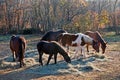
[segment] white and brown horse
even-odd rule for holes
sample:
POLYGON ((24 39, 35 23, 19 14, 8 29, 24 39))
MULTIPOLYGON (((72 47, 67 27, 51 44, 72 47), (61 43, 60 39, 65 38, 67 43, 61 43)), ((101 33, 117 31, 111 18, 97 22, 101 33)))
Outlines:
MULTIPOLYGON (((64 33, 60 34, 57 38, 60 44, 62 44, 64 46, 75 46, 76 48, 76 52, 74 53, 78 53, 79 49, 80 50, 84 51, 82 52, 85 53, 84 50, 84 45, 87 44, 92 45, 92 47, 97 51, 95 52, 99 52, 99 50, 97 42, 92 39, 92 38, 87 35, 80 33, 75 34, 67 33, 64 33)), ((84 56, 85 56, 85 55, 84 54, 84 56)))
MULTIPOLYGON (((98 46, 100 46, 101 44, 102 53, 105 53, 107 41, 106 43, 105 41, 102 37, 98 31, 93 32, 91 31, 86 31, 85 34, 89 36, 94 39, 94 40, 98 42, 98 46)), ((87 45, 87 51, 89 52, 88 46, 90 45, 87 45)))

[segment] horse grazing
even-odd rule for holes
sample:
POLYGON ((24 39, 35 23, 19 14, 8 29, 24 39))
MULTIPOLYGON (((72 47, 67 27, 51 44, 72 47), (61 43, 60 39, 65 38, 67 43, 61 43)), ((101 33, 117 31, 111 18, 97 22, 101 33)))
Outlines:
POLYGON ((61 45, 65 47, 66 45, 67 47, 67 52, 69 50, 69 46, 78 46, 76 44, 72 44, 72 41, 75 41, 77 39, 78 35, 73 34, 69 33, 64 33, 60 34, 58 37, 57 35, 57 40, 61 45))
POLYGON ((84 34, 80 33, 75 34, 67 33, 63 33, 57 37, 58 40, 60 44, 62 44, 64 46, 76 46, 76 52, 77 54, 80 48, 81 51, 81 48, 84 52, 84 47, 82 47, 86 44, 92 45, 93 48, 98 52, 99 52, 98 46, 96 41, 95 41, 90 37, 84 34))
POLYGON ((17 60, 18 61, 20 62, 20 67, 24 66, 24 64, 23 60, 26 47, 26 42, 25 38, 21 36, 17 36, 13 35, 10 40, 10 48, 12 52, 13 56, 13 61, 17 60))
POLYGON ((48 31, 47 34, 46 32, 44 36, 43 34, 43 38, 42 36, 41 40, 48 41, 56 41, 57 36, 61 34, 62 33, 66 33, 66 31, 61 29, 60 30, 54 31, 48 31))
POLYGON ((43 53, 45 53, 49 55, 48 62, 47 60, 47 65, 48 65, 53 55, 54 55, 54 60, 56 65, 57 61, 57 54, 60 53, 64 58, 66 62, 70 63, 71 61, 70 57, 68 55, 66 51, 65 53, 65 51, 58 43, 54 41, 50 42, 46 41, 40 41, 37 45, 37 49, 39 53, 39 61, 41 64, 42 65, 43 65, 42 61, 42 57, 43 53))
MULTIPOLYGON (((85 34, 89 36, 94 39, 94 40, 98 42, 98 46, 102 45, 101 46, 102 52, 104 55, 106 48, 107 41, 106 43, 105 41, 102 37, 100 33, 97 31, 94 32, 90 31, 86 31, 85 34)), ((90 45, 87 45, 87 51, 89 52, 88 46, 90 45)))

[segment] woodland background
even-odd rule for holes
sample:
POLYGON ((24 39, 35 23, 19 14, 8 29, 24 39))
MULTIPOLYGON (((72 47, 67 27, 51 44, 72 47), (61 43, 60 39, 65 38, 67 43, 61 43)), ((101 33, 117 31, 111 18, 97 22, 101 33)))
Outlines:
POLYGON ((87 30, 89 30, 96 31, 94 30, 103 31, 114 31, 116 35, 120 34, 120 1, 118 0, 0 0, 0 34, 15 34, 19 33, 24 34, 43 33, 49 30, 64 29, 70 32, 83 32, 87 30))

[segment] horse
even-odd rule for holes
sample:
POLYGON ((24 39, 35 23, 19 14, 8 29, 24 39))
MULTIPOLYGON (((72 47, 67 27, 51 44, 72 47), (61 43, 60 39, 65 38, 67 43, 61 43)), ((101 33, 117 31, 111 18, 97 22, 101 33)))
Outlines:
MULTIPOLYGON (((94 32, 90 31, 86 31, 85 34, 89 36, 94 39, 94 40, 98 42, 98 46, 102 45, 101 46, 102 52, 104 55, 107 45, 106 47, 107 42, 105 42, 105 41, 102 37, 100 33, 97 31, 94 32)), ((89 48, 88 50, 89 45, 85 46, 87 47, 87 51, 89 52, 89 48)))
POLYGON ((78 46, 74 44, 74 45, 72 43, 72 41, 75 41, 78 36, 79 35, 77 35, 70 33, 63 33, 57 36, 57 40, 61 45, 65 47, 66 45, 67 49, 67 53, 69 50, 69 46, 71 46, 78 46))
POLYGON ((13 56, 13 61, 17 61, 16 60, 20 62, 20 67, 24 66, 24 64, 23 60, 26 47, 26 42, 25 38, 21 36, 17 36, 13 35, 10 40, 10 48, 12 52, 13 56))
POLYGON ((45 33, 45 36, 44 34, 40 41, 42 40, 47 41, 56 41, 56 37, 62 33, 66 33, 67 31, 60 29, 61 30, 53 31, 49 31, 45 33))
POLYGON ((92 38, 87 35, 80 33, 75 34, 67 33, 64 33, 60 34, 57 38, 60 44, 64 46, 72 46, 76 47, 76 49, 75 53, 77 54, 80 48, 81 51, 82 49, 81 54, 83 50, 83 54, 84 52, 84 45, 87 44, 92 45, 92 47, 97 51, 95 52, 99 52, 99 50, 97 42, 92 39, 92 38))
POLYGON ((48 65, 53 55, 54 55, 54 61, 56 65, 57 61, 57 54, 60 53, 63 57, 66 62, 69 63, 71 62, 71 60, 67 53, 61 45, 60 47, 60 44, 55 41, 47 42, 49 41, 40 41, 39 43, 38 41, 37 48, 39 55, 39 64, 40 62, 42 66, 43 65, 42 61, 42 57, 43 53, 45 53, 49 55, 48 62, 47 60, 47 65, 48 65))

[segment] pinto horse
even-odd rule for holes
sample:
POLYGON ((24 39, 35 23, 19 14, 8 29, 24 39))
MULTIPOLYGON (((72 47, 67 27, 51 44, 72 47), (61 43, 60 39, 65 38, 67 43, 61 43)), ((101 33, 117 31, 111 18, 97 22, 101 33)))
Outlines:
MULTIPOLYGON (((90 31, 86 31, 85 34, 89 36, 94 39, 94 40, 98 42, 98 46, 102 45, 101 46, 102 52, 104 55, 106 48, 107 41, 106 43, 105 41, 102 37, 98 31, 94 32, 90 31)), ((87 51, 89 52, 88 46, 90 45, 87 45, 87 51)))
POLYGON ((24 64, 23 60, 26 47, 26 42, 25 38, 21 36, 17 36, 13 35, 10 40, 10 48, 12 52, 13 56, 13 61, 17 60, 18 61, 20 62, 20 67, 24 66, 24 64))
POLYGON ((80 33, 75 34, 67 33, 63 33, 57 37, 58 40, 60 44, 62 44, 64 46, 76 46, 76 52, 77 54, 79 50, 80 50, 84 51, 84 45, 87 44, 92 45, 93 48, 98 52, 99 52, 98 46, 97 42, 92 39, 92 38, 87 35, 80 33))
POLYGON ((43 38, 42 36, 41 40, 48 41, 56 41, 57 36, 61 34, 62 33, 66 33, 66 31, 61 29, 60 30, 54 31, 48 31, 47 34, 46 32, 44 36, 43 34, 43 38))
POLYGON ((53 55, 54 55, 54 60, 56 65, 57 61, 57 54, 60 53, 64 58, 66 62, 70 63, 71 61, 71 60, 67 53, 59 44, 60 43, 58 43, 54 41, 50 42, 46 41, 40 41, 37 45, 37 49, 39 53, 39 61, 41 64, 42 65, 43 65, 42 61, 42 57, 43 53, 45 53, 49 55, 48 62, 47 60, 47 65, 48 65, 53 55))

